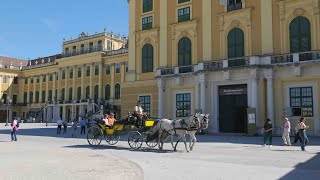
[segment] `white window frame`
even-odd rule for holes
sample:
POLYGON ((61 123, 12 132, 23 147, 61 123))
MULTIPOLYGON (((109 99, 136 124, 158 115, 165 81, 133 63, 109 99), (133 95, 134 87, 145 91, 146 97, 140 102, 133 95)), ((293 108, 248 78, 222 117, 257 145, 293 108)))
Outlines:
MULTIPOLYGON (((193 92, 190 90, 187 90, 183 91, 176 91, 174 92, 173 103, 174 104, 173 109, 173 114, 172 118, 173 116, 176 120, 177 116, 176 118, 176 107, 177 109, 176 104, 176 96, 177 94, 181 94, 190 93, 191 99, 191 108, 190 106, 191 110, 191 114, 194 114, 194 101, 193 92)), ((179 118, 181 118, 180 116, 179 118)))

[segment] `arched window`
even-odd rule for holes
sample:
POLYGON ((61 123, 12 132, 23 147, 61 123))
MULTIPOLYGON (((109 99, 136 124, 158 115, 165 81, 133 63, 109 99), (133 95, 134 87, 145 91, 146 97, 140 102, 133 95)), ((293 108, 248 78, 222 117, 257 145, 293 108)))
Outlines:
POLYGON ((106 100, 110 100, 110 86, 108 83, 105 87, 105 98, 106 100))
POLYGON ((39 91, 36 91, 36 94, 35 103, 39 103, 39 100, 40 96, 39 91))
POLYGON ((71 101, 73 97, 73 88, 71 88, 73 87, 69 88, 69 100, 71 101))
POLYGON ((181 66, 187 66, 192 64, 192 47, 191 40, 189 38, 185 37, 179 40, 178 47, 178 65, 181 66))
POLYGON ((96 85, 94 88, 94 99, 98 99, 99 95, 99 85, 96 85))
POLYGON ((143 46, 142 51, 142 73, 153 72, 153 46, 151 44, 147 44, 143 46))
POLYGON ((33 94, 32 90, 29 94, 29 102, 32 103, 33 103, 33 94))
POLYGON ((49 90, 48 99, 48 101, 52 101, 53 97, 52 98, 53 91, 51 90, 49 90))
POLYGON ((81 94, 81 87, 78 87, 77 92, 77 99, 80 100, 81 100, 82 96, 81 98, 82 95, 81 94))
POLYGON ((87 86, 86 89, 86 99, 90 99, 90 86, 87 86))
POLYGON ((26 105, 27 101, 27 92, 24 92, 24 102, 26 105))
POLYGON ((42 91, 42 95, 41 99, 42 103, 45 103, 46 99, 45 100, 46 95, 46 91, 44 90, 42 91))
POLYGON ((65 89, 64 87, 61 91, 61 100, 64 101, 65 99, 65 89))
POLYGON ((55 93, 54 100, 56 101, 58 97, 58 89, 55 89, 55 93))
POLYGON ((298 52, 311 51, 311 33, 310 22, 307 18, 300 16, 298 17, 297 17, 291 21, 289 29, 290 33, 290 52, 293 53, 298 52))
POLYGON ((115 99, 120 99, 120 85, 118 82, 115 86, 115 99))
POLYGON ((228 58, 243 57, 244 57, 244 35, 243 31, 239 28, 233 28, 228 34, 228 58))

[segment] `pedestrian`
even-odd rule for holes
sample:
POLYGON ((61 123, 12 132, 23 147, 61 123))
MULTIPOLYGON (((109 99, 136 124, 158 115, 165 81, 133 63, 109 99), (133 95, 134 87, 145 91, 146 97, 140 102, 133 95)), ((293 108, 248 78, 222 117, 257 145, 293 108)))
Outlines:
POLYGON ((267 121, 264 126, 264 143, 263 147, 267 146, 266 145, 267 139, 269 142, 269 147, 272 147, 272 122, 268 117, 267 121))
POLYGON ((291 146, 290 137, 290 132, 291 126, 290 122, 288 118, 284 118, 283 133, 282 138, 284 142, 284 146, 291 146))
POLYGON ((68 124, 66 120, 63 120, 63 133, 66 134, 67 132, 67 126, 68 124))
POLYGON ((293 144, 294 146, 298 141, 298 139, 301 144, 302 142, 301 138, 299 134, 300 124, 300 120, 299 123, 298 122, 295 128, 295 138, 293 144))
POLYGON ((63 124, 63 122, 60 118, 57 122, 57 135, 60 135, 61 133, 61 128, 63 124))
POLYGON ((80 133, 82 136, 82 132, 85 136, 86 122, 86 120, 82 118, 80 122, 81 129, 81 133, 80 133))
POLYGON ((72 137, 76 137, 77 126, 77 122, 75 118, 72 123, 72 137))
POLYGON ((305 123, 305 118, 303 117, 301 117, 300 120, 299 134, 302 141, 301 146, 302 151, 305 151, 305 146, 306 146, 308 142, 308 138, 306 134, 306 129, 310 127, 308 126, 306 126, 305 123))
POLYGON ((11 132, 11 141, 17 141, 16 131, 17 133, 19 126, 19 124, 16 118, 14 118, 13 122, 11 124, 11 129, 12 127, 11 132))

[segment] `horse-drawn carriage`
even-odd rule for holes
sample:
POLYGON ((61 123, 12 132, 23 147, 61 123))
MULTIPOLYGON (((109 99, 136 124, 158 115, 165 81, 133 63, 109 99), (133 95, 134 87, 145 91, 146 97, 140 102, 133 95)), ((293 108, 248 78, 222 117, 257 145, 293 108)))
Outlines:
POLYGON ((153 135, 151 130, 157 122, 157 120, 149 118, 150 119, 145 120, 143 124, 135 117, 130 115, 125 119, 116 122, 112 128, 105 125, 104 121, 100 119, 95 119, 93 125, 89 129, 87 135, 87 140, 89 144, 95 146, 101 144, 103 138, 108 144, 113 145, 117 144, 120 139, 120 136, 125 135, 127 130, 131 131, 128 136, 128 143, 131 149, 137 149, 141 148, 142 144, 145 142, 148 146, 152 148, 157 145, 157 140, 156 142, 157 135, 153 135))

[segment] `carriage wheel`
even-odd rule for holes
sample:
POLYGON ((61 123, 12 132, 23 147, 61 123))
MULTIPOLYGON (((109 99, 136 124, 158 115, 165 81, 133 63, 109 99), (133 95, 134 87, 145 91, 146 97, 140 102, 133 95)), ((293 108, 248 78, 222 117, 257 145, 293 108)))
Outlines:
POLYGON ((114 134, 110 135, 106 135, 106 140, 108 144, 113 145, 117 144, 120 139, 120 136, 116 134, 118 133, 115 131, 114 134))
POLYGON ((140 148, 142 146, 143 142, 143 138, 141 134, 142 133, 137 132, 139 131, 133 131, 135 132, 131 132, 128 137, 128 143, 131 148, 136 150, 140 148))
POLYGON ((87 138, 88 143, 93 146, 96 146, 101 144, 102 138, 103 134, 102 136, 102 131, 97 127, 92 127, 88 129, 87 138))
POLYGON ((153 140, 146 142, 147 145, 151 148, 152 148, 156 147, 158 143, 156 139, 154 140, 153 140))

